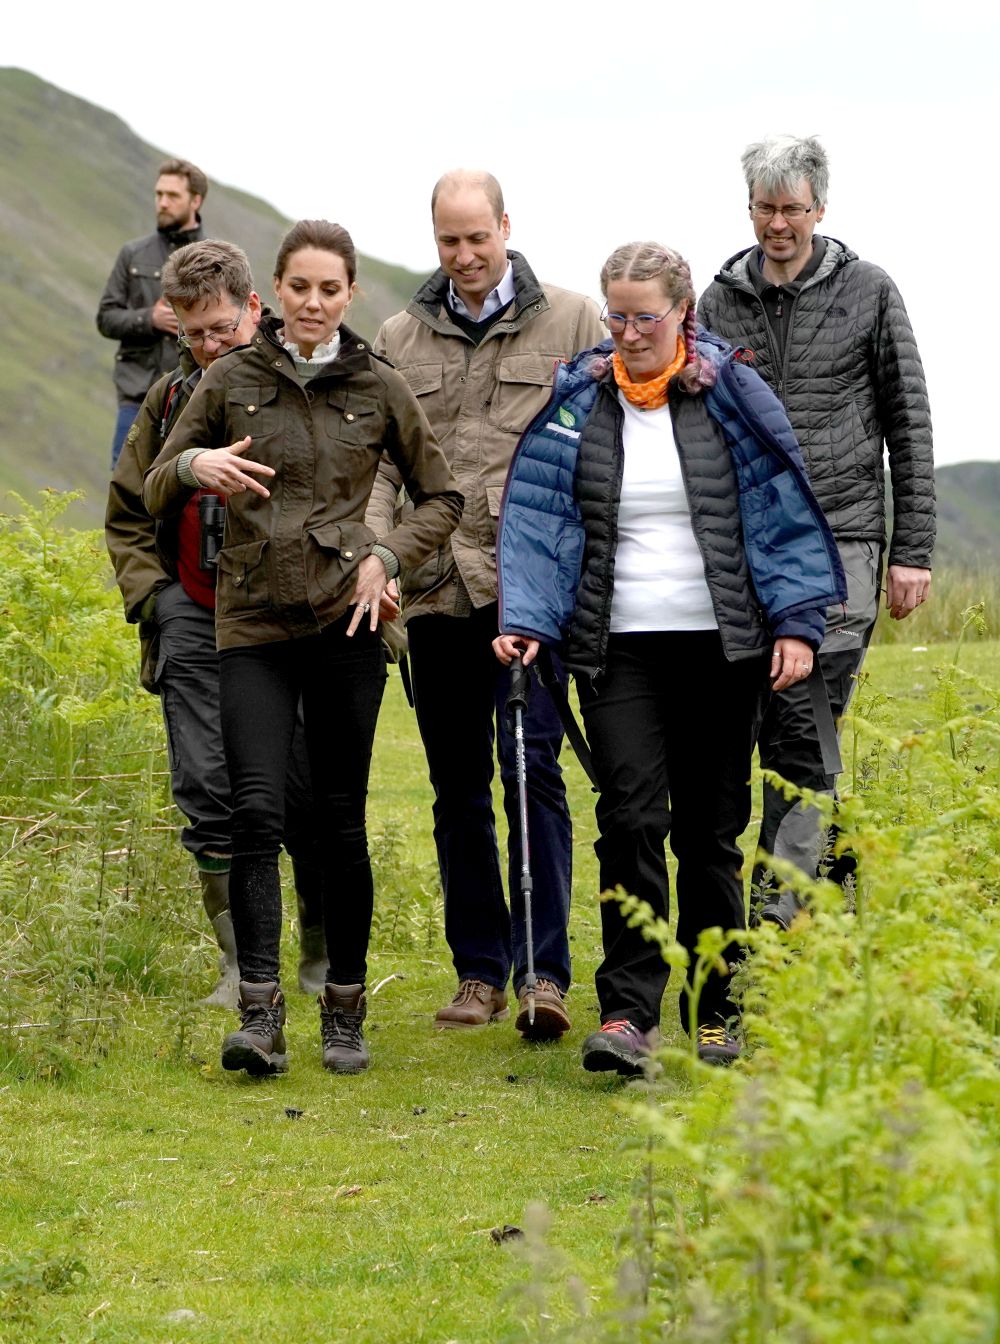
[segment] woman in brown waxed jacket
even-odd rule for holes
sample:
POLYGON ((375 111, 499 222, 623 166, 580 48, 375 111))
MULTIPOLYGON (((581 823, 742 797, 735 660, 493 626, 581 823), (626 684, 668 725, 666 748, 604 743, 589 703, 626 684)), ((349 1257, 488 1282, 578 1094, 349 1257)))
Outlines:
POLYGON ((219 360, 208 370, 144 481, 143 500, 154 518, 178 512, 194 490, 206 487, 227 497, 224 543, 219 553, 216 619, 223 737, 233 788, 233 856, 230 895, 240 971, 241 1028, 224 1039, 221 1062, 228 1069, 263 1075, 286 1070, 284 999, 278 982, 281 911, 278 860, 283 825, 285 761, 301 696, 317 811, 325 821, 324 906, 330 967, 320 1003, 324 1066, 338 1072, 357 1072, 369 1064, 363 1035, 367 948, 373 908, 373 887, 364 820, 372 742, 386 675, 377 617, 384 587, 402 566, 413 567, 443 544, 461 517, 462 503, 447 463, 407 383, 341 322, 355 290, 356 252, 345 229, 325 221, 301 221, 284 237, 275 266, 275 289, 283 321, 263 320, 251 344, 219 360), (402 476, 415 509, 379 542, 362 520, 383 453, 402 476))

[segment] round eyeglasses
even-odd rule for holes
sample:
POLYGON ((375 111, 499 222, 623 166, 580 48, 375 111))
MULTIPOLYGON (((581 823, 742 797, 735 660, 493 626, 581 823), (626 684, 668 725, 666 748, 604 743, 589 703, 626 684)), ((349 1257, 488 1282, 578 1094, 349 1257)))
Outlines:
POLYGON ((606 304, 602 313, 601 317, 613 335, 623 335, 630 323, 638 335, 645 336, 653 334, 657 326, 674 311, 677 305, 673 304, 664 314, 658 316, 646 313, 641 313, 630 317, 620 313, 609 312, 606 304))

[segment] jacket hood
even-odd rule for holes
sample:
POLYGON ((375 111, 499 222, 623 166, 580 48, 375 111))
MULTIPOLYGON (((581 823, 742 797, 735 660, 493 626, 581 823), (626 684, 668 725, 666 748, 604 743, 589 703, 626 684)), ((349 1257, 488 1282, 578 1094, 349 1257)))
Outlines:
MULTIPOLYGON (((750 258, 758 249, 758 244, 743 249, 732 256, 724 263, 719 273, 714 277, 716 281, 749 289, 753 288, 749 273, 750 258)), ((811 277, 809 284, 818 282, 848 263, 858 261, 858 255, 841 241, 829 236, 823 235, 827 244, 826 253, 815 275, 811 277)))

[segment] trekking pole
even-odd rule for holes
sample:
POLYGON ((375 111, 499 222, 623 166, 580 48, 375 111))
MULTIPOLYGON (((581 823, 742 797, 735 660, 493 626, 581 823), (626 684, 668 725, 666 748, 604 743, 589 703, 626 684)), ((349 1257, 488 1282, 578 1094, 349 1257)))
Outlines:
POLYGON ((511 685, 506 704, 507 711, 512 714, 514 726, 515 758, 518 793, 521 854, 521 888, 524 910, 527 970, 523 986, 527 993, 528 1024, 533 1027, 535 1019, 535 977, 531 901, 532 887, 528 827, 527 778, 523 717, 526 708, 530 683, 528 674, 519 655, 511 663, 511 685))

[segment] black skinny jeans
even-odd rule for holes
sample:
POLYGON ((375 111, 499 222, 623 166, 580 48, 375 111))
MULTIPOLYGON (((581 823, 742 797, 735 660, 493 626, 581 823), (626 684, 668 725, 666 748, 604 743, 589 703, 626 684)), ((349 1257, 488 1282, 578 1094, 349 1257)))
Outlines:
MULTIPOLYGON (((755 715, 765 682, 765 658, 727 663, 717 631, 613 634, 609 640, 606 668, 597 692, 580 683, 581 709, 601 791, 596 809, 599 837, 595 844, 602 892, 619 887, 649 903, 655 916, 669 918, 669 889, 664 846, 667 834, 677 862, 678 941, 690 954, 693 971, 695 946, 704 928, 743 929, 746 923, 739 838, 749 821, 751 806, 750 775, 755 715)), ((669 972, 658 947, 625 921, 616 900, 601 904, 604 959, 595 976, 602 1022, 625 1018, 645 1032, 657 1024, 669 972)), ((736 1012, 728 994, 729 977, 712 973, 702 991, 695 1024, 721 1022, 736 1012)), ((680 993, 681 1022, 688 1029, 687 994, 680 993)), ((731 944, 723 955, 734 963, 739 950, 731 944)))
POLYGON ((287 764, 300 697, 318 828, 316 854, 322 870, 322 894, 329 963, 327 981, 338 984, 364 983, 373 905, 373 886, 366 831, 366 801, 373 739, 386 678, 385 660, 380 638, 363 624, 350 639, 345 635, 353 609, 315 636, 229 649, 220 654, 221 721, 233 799, 230 899, 241 979, 256 982, 279 980, 279 951, 282 913, 278 858, 283 836, 287 764))

